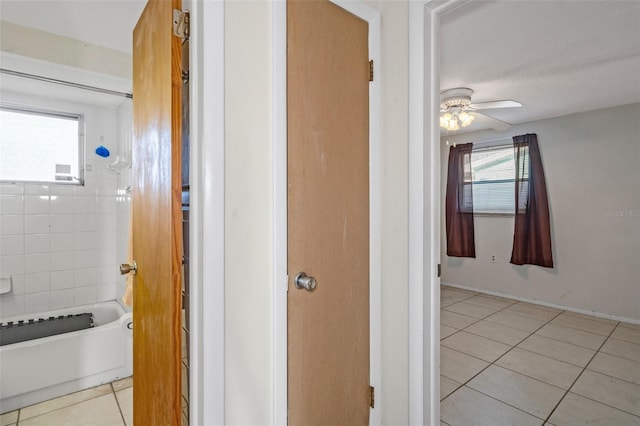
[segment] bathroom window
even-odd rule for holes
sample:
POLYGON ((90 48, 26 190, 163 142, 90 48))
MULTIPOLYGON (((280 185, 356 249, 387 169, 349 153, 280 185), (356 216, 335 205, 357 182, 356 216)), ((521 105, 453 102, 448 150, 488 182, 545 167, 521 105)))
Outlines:
POLYGON ((0 109, 0 181, 52 183, 77 185, 83 183, 84 155, 84 127, 82 115, 62 112, 48 111, 2 105, 0 109))

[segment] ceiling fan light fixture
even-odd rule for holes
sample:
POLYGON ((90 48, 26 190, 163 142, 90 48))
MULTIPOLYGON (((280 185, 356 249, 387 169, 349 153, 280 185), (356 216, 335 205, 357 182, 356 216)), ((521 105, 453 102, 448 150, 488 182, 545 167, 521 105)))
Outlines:
POLYGON ((449 131, 455 131, 460 128, 457 114, 445 113, 440 118, 440 126, 444 128, 449 131))
POLYGON ((475 118, 474 114, 468 113, 465 110, 460 112, 454 112, 453 114, 448 112, 443 114, 440 118, 440 126, 445 129, 449 131, 456 131, 460 129, 460 127, 465 127, 469 125, 473 122, 475 118))
POLYGON ((458 118, 462 127, 466 127, 470 125, 475 119, 475 115, 470 113, 465 112, 467 111, 462 111, 459 115, 458 113, 458 118))

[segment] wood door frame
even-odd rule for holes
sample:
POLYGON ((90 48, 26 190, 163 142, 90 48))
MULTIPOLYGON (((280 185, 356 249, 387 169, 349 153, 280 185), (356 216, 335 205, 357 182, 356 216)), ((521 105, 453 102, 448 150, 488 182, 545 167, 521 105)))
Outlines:
POLYGON ((224 403, 224 319, 225 313, 224 298, 224 209, 225 140, 224 135, 225 116, 224 111, 224 2, 214 2, 183 0, 183 8, 189 8, 191 32, 190 41, 190 150, 191 229, 190 233, 191 291, 190 322, 191 326, 190 369, 190 423, 194 425, 223 425, 225 420, 224 403))
MULTIPOLYGON (((274 236, 273 241, 273 286, 274 313, 273 326, 273 382, 274 386, 273 413, 274 425, 287 425, 288 420, 287 387, 287 292, 288 285, 287 266, 287 61, 287 1, 275 1, 273 5, 273 90, 273 130, 274 152, 273 160, 274 186, 273 223, 274 236)), ((370 384, 376 388, 376 403, 370 414, 370 425, 381 424, 380 409, 381 357, 381 170, 380 110, 381 104, 380 66, 374 68, 374 80, 369 87, 369 151, 370 169, 369 173, 370 217, 370 364, 370 384)), ((330 0, 335 4, 369 23, 369 58, 380 64, 380 13, 359 0, 330 0)))
POLYGON ((439 107, 440 102, 439 33, 440 16, 467 3, 470 0, 418 0, 409 2, 409 373, 409 424, 440 424, 439 368, 440 362, 440 317, 440 280, 437 274, 437 266, 440 262, 440 220, 441 198, 439 107))

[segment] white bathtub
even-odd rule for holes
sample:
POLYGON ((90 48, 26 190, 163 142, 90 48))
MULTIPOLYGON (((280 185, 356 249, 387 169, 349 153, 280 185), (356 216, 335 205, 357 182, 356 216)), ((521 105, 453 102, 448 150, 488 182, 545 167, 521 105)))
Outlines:
POLYGON ((93 328, 3 346, 0 347, 0 413, 2 413, 128 376, 132 375, 132 315, 124 310, 118 302, 111 301, 96 304, 10 318, 3 318, 2 322, 14 321, 31 318, 45 318, 53 316, 92 312, 94 316, 94 324, 93 328))

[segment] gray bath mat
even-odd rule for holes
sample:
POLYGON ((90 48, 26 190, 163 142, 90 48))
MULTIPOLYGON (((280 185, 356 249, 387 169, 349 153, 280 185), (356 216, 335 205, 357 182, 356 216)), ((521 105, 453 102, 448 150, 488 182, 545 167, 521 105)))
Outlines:
POLYGON ((93 327, 93 313, 84 313, 72 315, 54 317, 24 320, 16 322, 0 323, 0 346, 7 345, 60 334, 89 328, 93 327))

